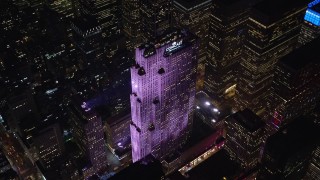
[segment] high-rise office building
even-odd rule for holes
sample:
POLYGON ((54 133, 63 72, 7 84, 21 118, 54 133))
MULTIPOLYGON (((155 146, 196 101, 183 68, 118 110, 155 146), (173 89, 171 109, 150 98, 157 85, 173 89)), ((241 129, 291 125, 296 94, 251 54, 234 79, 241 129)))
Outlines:
POLYGON ((73 100, 71 105, 69 106, 70 110, 70 117, 71 131, 74 138, 77 143, 82 151, 83 151, 85 155, 87 160, 86 169, 82 169, 84 174, 86 178, 96 173, 100 170, 106 167, 106 149, 103 130, 103 127, 101 119, 94 110, 87 107, 86 102, 80 101, 80 98, 75 97, 73 100))
POLYGON ((264 135, 264 127, 265 123, 255 113, 248 109, 243 110, 238 112, 234 114, 227 118, 225 122, 226 126, 226 139, 225 148, 230 154, 230 156, 240 163, 243 168, 247 169, 254 168, 257 164, 260 158, 260 151, 262 146, 264 135))
POLYGON ((276 65, 271 89, 269 102, 270 106, 270 112, 273 117, 272 123, 277 127, 282 126, 287 123, 292 119, 302 114, 307 114, 315 108, 320 99, 319 90, 320 92, 320 57, 317 52, 320 45, 320 37, 311 42, 302 46, 298 49, 280 59, 276 65))
POLYGON ((120 159, 127 155, 128 152, 131 152, 131 147, 130 130, 131 114, 129 113, 122 113, 118 115, 107 119, 104 124, 104 129, 105 131, 108 148, 120 159))
POLYGON ((243 43, 246 31, 246 24, 249 14, 249 9, 256 0, 226 1, 222 0, 212 1, 211 12, 209 22, 209 29, 206 64, 205 69, 204 91, 212 98, 220 102, 225 98, 234 97, 236 85, 238 64, 241 58, 243 43))
POLYGON ((248 28, 248 31, 244 47, 242 58, 240 65, 240 72, 237 87, 237 102, 238 108, 242 109, 247 107, 255 112, 259 112, 259 114, 265 110, 265 101, 269 94, 273 75, 274 66, 278 59, 291 52, 296 47, 301 26, 308 2, 308 0, 297 1, 293 2, 289 0, 282 0, 276 1, 264 0, 253 7, 247 24, 248 28))
POLYGON ((94 16, 81 16, 75 19, 72 21, 71 26, 73 30, 73 39, 78 51, 80 55, 80 59, 85 67, 95 62, 100 61, 103 57, 102 58, 103 53, 102 36, 102 29, 97 20, 94 16))
POLYGON ((132 157, 134 162, 142 158, 151 153, 157 158, 161 159, 176 149, 186 141, 190 133, 194 108, 197 58, 198 42, 195 36, 185 31, 176 30, 170 33, 165 34, 158 39, 154 44, 148 44, 142 47, 136 49, 136 65, 131 68, 132 91, 131 98, 131 105, 132 121, 130 126, 132 150, 132 157))
POLYGON ((306 180, 317 180, 320 173, 320 146, 318 146, 313 152, 311 160, 306 174, 303 179, 306 180))
POLYGON ((319 136, 319 126, 313 122, 312 118, 304 116, 302 116, 295 119, 289 124, 278 131, 267 139, 264 149, 261 162, 262 165, 260 169, 258 174, 257 179, 262 180, 284 180, 301 179, 305 174, 311 158, 313 152, 319 144, 319 138, 314 138, 319 136))
POLYGON ((55 123, 46 127, 39 127, 37 131, 33 136, 33 142, 38 152, 39 157, 40 161, 45 168, 49 168, 53 166, 61 156, 64 150, 62 135, 62 132, 59 123, 55 123))
POLYGON ((102 36, 108 39, 120 34, 120 6, 119 1, 115 0, 78 0, 80 14, 92 16, 96 16, 94 17, 97 18, 99 25, 101 25, 103 33, 102 36))
POLYGON ((171 19, 171 9, 172 4, 171 0, 141 0, 140 3, 140 15, 141 19, 140 26, 141 26, 140 31, 143 43, 146 42, 152 41, 155 37, 161 35, 164 31, 170 27, 171 19))
POLYGON ((141 30, 140 23, 141 19, 140 12, 140 0, 122 0, 122 9, 123 31, 125 35, 128 39, 127 46, 130 50, 132 50, 138 45, 141 43, 140 30, 141 30))
POLYGON ((199 48, 198 59, 198 63, 200 63, 204 62, 206 55, 206 48, 208 36, 208 32, 209 18, 211 11, 210 6, 211 8, 212 0, 189 1, 181 0, 174 0, 173 2, 172 19, 172 24, 176 26, 177 27, 187 29, 194 34, 198 36, 200 41, 199 48))
POLYGON ((310 3, 309 3, 304 19, 304 21, 302 25, 299 40, 299 45, 302 45, 309 42, 314 39, 320 35, 320 4, 318 0, 316 0, 310 3))
POLYGON ((70 18, 74 16, 73 2, 72 1, 74 0, 47 0, 46 3, 47 6, 52 10, 56 12, 63 17, 70 18))

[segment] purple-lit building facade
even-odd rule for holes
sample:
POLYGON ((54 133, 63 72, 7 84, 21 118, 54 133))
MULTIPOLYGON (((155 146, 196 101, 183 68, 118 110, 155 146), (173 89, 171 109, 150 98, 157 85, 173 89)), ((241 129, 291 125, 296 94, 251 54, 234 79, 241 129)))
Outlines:
POLYGON ((71 105, 69 106, 70 114, 70 124, 72 125, 71 129, 74 139, 78 145, 85 156, 86 164, 81 170, 85 179, 96 173, 100 170, 106 167, 106 159, 107 161, 106 150, 102 121, 100 116, 96 113, 94 109, 90 109, 85 102, 83 102, 76 98, 74 98, 71 105))
POLYGON ((196 36, 177 30, 158 38, 152 45, 145 45, 136 49, 136 65, 131 68, 132 87, 131 102, 131 107, 132 121, 130 126, 132 149, 132 157, 134 163, 150 153, 160 160, 177 148, 185 143, 190 133, 194 108, 197 59, 198 41, 196 36))

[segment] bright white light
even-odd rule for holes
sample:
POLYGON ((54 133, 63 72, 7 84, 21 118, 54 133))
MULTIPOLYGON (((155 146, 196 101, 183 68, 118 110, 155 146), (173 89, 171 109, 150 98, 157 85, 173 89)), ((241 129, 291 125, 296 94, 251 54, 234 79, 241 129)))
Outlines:
POLYGON ((208 102, 207 100, 205 103, 206 106, 209 106, 210 104, 209 100, 208 102))
POLYGON ((211 120, 213 124, 214 123, 217 121, 214 119, 211 120))
POLYGON ((200 109, 200 107, 198 106, 195 107, 198 109, 200 109))
POLYGON ((138 88, 138 85, 134 85, 135 88, 138 88))
POLYGON ((216 108, 213 108, 214 113, 215 112, 219 112, 220 111, 216 108))

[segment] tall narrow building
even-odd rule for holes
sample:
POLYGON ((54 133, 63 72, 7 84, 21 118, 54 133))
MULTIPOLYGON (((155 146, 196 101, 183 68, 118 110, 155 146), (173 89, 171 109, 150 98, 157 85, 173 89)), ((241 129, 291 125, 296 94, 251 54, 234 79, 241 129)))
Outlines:
POLYGON ((320 35, 320 2, 317 0, 312 1, 314 2, 309 3, 308 8, 305 15, 303 24, 302 25, 301 31, 299 39, 299 45, 302 45, 307 43, 314 39, 320 35))
POLYGON ((229 152, 231 157, 240 163, 243 168, 247 169, 254 168, 259 162, 261 146, 262 146, 264 138, 264 127, 265 123, 254 113, 250 109, 245 109, 242 111, 240 111, 228 117, 226 121, 226 133, 227 141, 226 139, 225 149, 229 152))
POLYGON ((223 100, 234 96, 237 80, 238 65, 241 58, 243 43, 247 27, 245 26, 248 19, 250 6, 259 0, 243 0, 237 1, 233 0, 229 1, 221 0, 212 1, 210 20, 209 18, 209 30, 207 52, 207 56, 205 66, 205 71, 204 90, 207 95, 221 103, 223 100))
POLYGON ((172 19, 172 23, 176 26, 180 28, 184 28, 189 30, 191 32, 199 37, 200 43, 199 48, 198 59, 199 63, 205 62, 204 61, 206 57, 206 48, 208 36, 208 31, 209 19, 211 12, 211 8, 212 0, 202 0, 198 1, 192 0, 193 1, 178 0, 174 0, 173 2, 172 19))
POLYGON ((303 114, 307 114, 315 108, 320 99, 320 60, 320 56, 317 52, 320 46, 320 38, 318 38, 304 45, 280 59, 275 68, 274 76, 271 88, 270 99, 271 114, 274 117, 272 122, 276 127, 280 127, 288 123, 292 119, 303 114))
POLYGON ((171 17, 171 9, 172 4, 171 0, 140 0, 140 4, 141 29, 140 34, 141 32, 142 42, 154 41, 152 40, 157 36, 161 35, 164 31, 170 27, 171 17))
POLYGON ((140 0, 122 0, 122 10, 123 30, 124 34, 128 39, 127 45, 128 49, 133 50, 139 44, 141 40, 140 33, 141 28, 140 25, 141 18, 140 13, 140 0))
POLYGON ((268 0, 264 0, 254 6, 251 13, 247 24, 248 30, 243 52, 241 63, 237 89, 237 102, 238 108, 242 109, 247 107, 256 112, 264 112, 266 103, 264 102, 268 96, 274 72, 274 65, 280 58, 294 50, 297 44, 301 26, 308 2, 308 0, 293 1, 287 0, 272 1, 268 0))
POLYGON ((144 45, 136 50, 136 65, 131 68, 132 87, 131 102, 131 107, 132 121, 130 126, 132 149, 132 156, 134 163, 150 153, 159 159, 162 159, 169 154, 185 143, 190 133, 194 108, 196 74, 197 58, 198 42, 195 36, 184 31, 177 30, 166 34, 158 38, 153 44, 144 45))
POLYGON ((78 0, 78 4, 80 12, 80 14, 85 15, 95 16, 97 19, 103 30, 103 37, 112 39, 115 36, 120 34, 120 18, 121 20, 120 13, 120 5, 119 1, 115 0, 78 0))
POLYGON ((79 98, 75 97, 72 102, 72 103, 69 107, 70 113, 70 117, 71 131, 74 138, 84 155, 85 162, 86 168, 81 170, 85 179, 96 173, 100 170, 106 167, 107 163, 106 162, 106 147, 104 137, 103 127, 101 119, 95 111, 87 106, 86 102, 82 102, 79 98))

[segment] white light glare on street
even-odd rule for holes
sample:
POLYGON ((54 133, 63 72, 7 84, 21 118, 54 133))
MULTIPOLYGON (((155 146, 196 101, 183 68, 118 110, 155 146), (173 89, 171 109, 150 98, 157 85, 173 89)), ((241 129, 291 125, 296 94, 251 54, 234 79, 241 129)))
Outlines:
POLYGON ((210 102, 208 101, 206 101, 205 104, 206 106, 210 106, 210 102))

